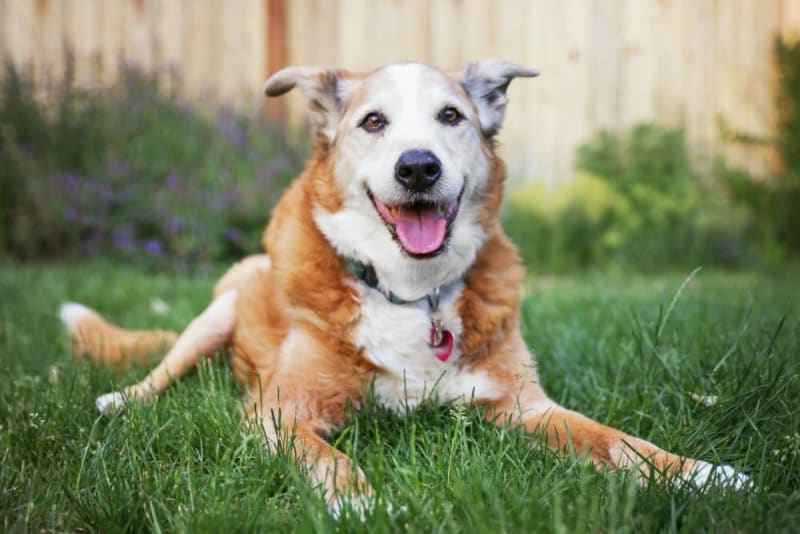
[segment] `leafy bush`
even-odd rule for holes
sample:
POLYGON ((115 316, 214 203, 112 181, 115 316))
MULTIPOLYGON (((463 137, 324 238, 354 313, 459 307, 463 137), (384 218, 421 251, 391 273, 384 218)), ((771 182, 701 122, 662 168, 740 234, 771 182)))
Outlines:
POLYGON ((745 238, 750 219, 745 211, 732 209, 718 193, 706 190, 700 183, 691 166, 682 131, 649 124, 637 125, 626 137, 602 132, 594 142, 580 147, 578 154, 579 175, 572 183, 553 191, 532 184, 513 192, 504 217, 505 226, 519 247, 525 260, 535 268, 555 273, 594 266, 615 265, 647 270, 708 264, 732 267, 744 263, 752 250, 745 238))
POLYGON ((145 263, 157 263, 174 259, 194 263, 233 258, 258 249, 259 235, 282 188, 301 166, 301 155, 285 144, 283 132, 260 117, 249 118, 224 109, 211 119, 180 100, 169 88, 176 86, 175 76, 147 74, 129 67, 121 69, 117 85, 95 90, 80 89, 74 84, 71 69, 49 90, 37 84, 27 75, 7 65, 0 90, 0 231, 0 254, 26 259, 108 254, 145 263))
POLYGON ((800 256, 800 41, 792 43, 778 39, 775 45, 775 53, 779 76, 779 89, 776 101, 778 112, 778 135, 774 143, 783 163, 783 171, 765 179, 758 179, 741 170, 729 168, 723 161, 719 166, 719 179, 728 186, 733 201, 754 213, 758 223, 753 232, 756 238, 763 241, 770 260, 779 261, 790 255, 800 256))
POLYGON ((538 182, 530 183, 513 191, 506 206, 503 223, 506 230, 518 246, 525 263, 535 268, 555 272, 560 272, 587 268, 595 264, 608 262, 623 236, 615 222, 621 220, 626 220, 630 207, 625 198, 612 190, 605 181, 593 174, 580 172, 574 181, 567 185, 553 190, 538 182))
POLYGON ((609 133, 601 134, 599 143, 580 146, 578 153, 578 166, 602 177, 614 191, 621 195, 630 203, 631 209, 625 225, 625 238, 631 245, 626 252, 632 255, 635 263, 648 265, 654 259, 663 254, 673 258, 675 254, 684 254, 691 238, 687 220, 696 208, 697 200, 694 186, 696 179, 690 166, 682 132, 660 128, 653 125, 640 125, 634 128, 627 139, 614 138, 608 141, 609 133))

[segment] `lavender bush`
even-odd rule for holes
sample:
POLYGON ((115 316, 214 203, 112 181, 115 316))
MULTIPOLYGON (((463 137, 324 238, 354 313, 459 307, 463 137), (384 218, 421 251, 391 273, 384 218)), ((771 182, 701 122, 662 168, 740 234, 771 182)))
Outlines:
POLYGON ((148 74, 131 67, 122 67, 119 84, 91 91, 75 87, 70 67, 62 79, 48 88, 37 87, 30 77, 6 65, 0 97, 0 256, 30 259, 107 255, 147 264, 177 261, 191 266, 233 258, 258 250, 260 234, 282 189, 301 167, 303 155, 286 143, 282 130, 259 115, 251 118, 223 109, 211 118, 181 100, 168 88, 177 85, 172 73, 148 74))

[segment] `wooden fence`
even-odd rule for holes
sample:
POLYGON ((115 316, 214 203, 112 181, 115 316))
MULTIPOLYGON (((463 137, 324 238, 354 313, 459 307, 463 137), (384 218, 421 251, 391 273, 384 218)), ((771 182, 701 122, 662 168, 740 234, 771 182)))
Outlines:
MULTIPOLYGON (((759 173, 775 167, 771 150, 729 142, 722 127, 767 139, 775 132, 774 92, 777 78, 771 53, 775 36, 800 33, 800 0, 17 0, 0 0, 0 56, 33 69, 37 76, 58 75, 64 64, 64 51, 69 49, 76 59, 78 79, 88 83, 113 81, 121 60, 149 69, 174 68, 180 72, 186 97, 207 102, 227 101, 242 108, 255 107, 261 98, 261 86, 268 73, 287 64, 344 66, 351 69, 369 69, 393 60, 421 60, 452 69, 475 58, 502 57, 542 69, 540 79, 516 81, 510 88, 510 105, 501 141, 513 177, 520 179, 541 179, 554 184, 571 178, 576 147, 602 129, 620 132, 643 120, 684 127, 697 163, 708 170, 717 154, 759 173)), ((288 99, 288 119, 295 125, 302 125, 303 103, 295 94, 288 99)))

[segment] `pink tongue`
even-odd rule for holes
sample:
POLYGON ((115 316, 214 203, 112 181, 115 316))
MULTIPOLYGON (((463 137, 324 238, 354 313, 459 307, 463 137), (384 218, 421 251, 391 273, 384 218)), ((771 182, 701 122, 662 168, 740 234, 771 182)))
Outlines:
POLYGON ((440 248, 444 240, 446 231, 446 220, 437 209, 416 210, 401 208, 395 219, 397 236, 405 250, 413 254, 425 254, 433 252, 440 248))

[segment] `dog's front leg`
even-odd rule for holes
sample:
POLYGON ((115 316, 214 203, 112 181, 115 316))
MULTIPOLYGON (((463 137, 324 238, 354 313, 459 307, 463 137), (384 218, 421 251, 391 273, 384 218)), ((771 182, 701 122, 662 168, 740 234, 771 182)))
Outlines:
POLYGON ((649 442, 597 422, 579 413, 562 407, 548 398, 538 386, 532 383, 523 387, 522 392, 517 398, 507 398, 485 414, 499 424, 522 425, 527 433, 541 436, 550 448, 564 451, 573 450, 580 455, 587 455, 590 460, 600 465, 606 465, 614 469, 629 469, 638 472, 644 482, 651 480, 667 480, 683 483, 689 482, 703 488, 709 482, 735 489, 742 489, 750 484, 749 477, 735 471, 731 466, 715 466, 703 461, 682 457, 668 452, 649 442))
POLYGON ((363 518, 366 512, 374 507, 374 497, 373 492, 362 470, 355 465, 347 456, 322 438, 311 421, 301 420, 288 421, 287 414, 274 406, 265 410, 259 417, 270 446, 278 446, 290 451, 297 459, 308 474, 312 485, 320 489, 333 516, 338 517, 345 507, 349 507, 363 518))
POLYGON ((211 355, 229 344, 235 321, 235 305, 238 294, 237 289, 230 289, 218 295, 202 313, 192 320, 160 363, 139 383, 126 387, 123 391, 104 394, 96 399, 96 406, 101 413, 109 412, 123 407, 126 401, 142 401, 161 393, 173 382, 194 368, 203 356, 211 355))

